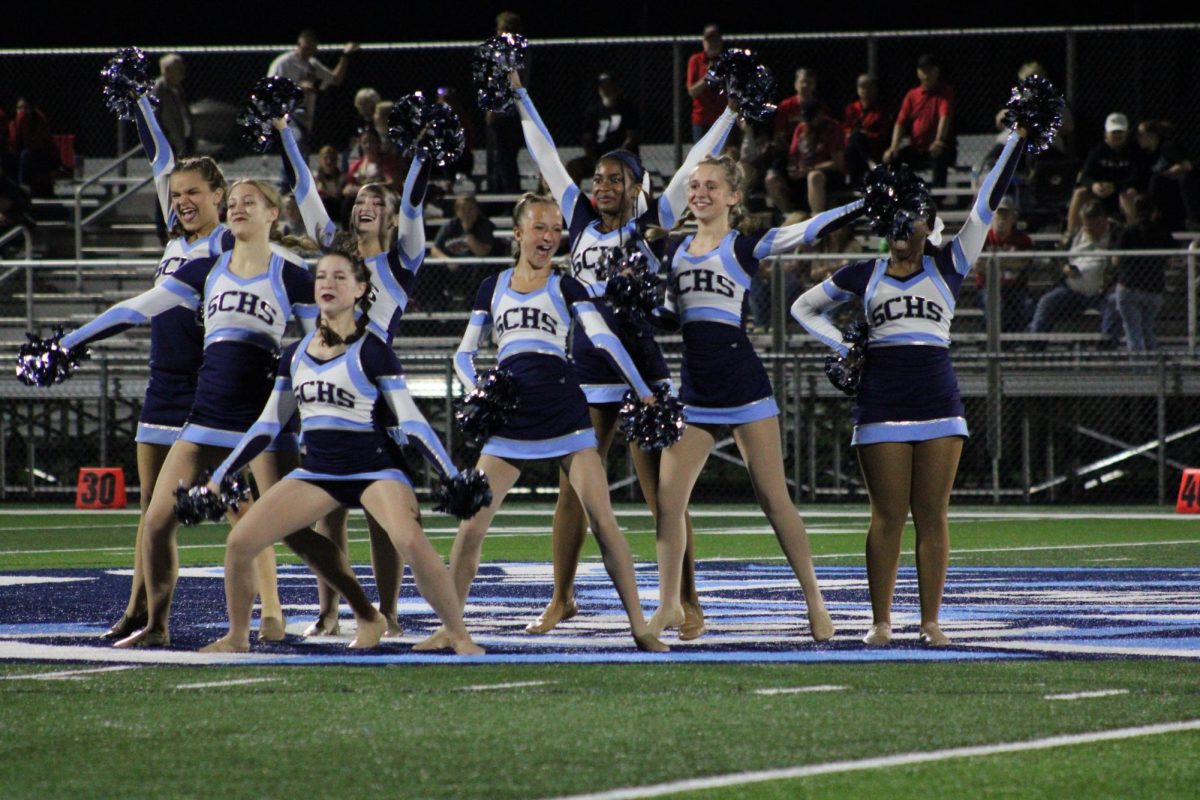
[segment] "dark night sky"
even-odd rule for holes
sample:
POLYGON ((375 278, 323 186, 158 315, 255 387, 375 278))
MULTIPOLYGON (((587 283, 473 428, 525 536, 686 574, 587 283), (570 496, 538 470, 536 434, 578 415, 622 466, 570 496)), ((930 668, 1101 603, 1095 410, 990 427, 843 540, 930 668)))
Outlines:
POLYGON ((21 24, 6 24, 0 32, 0 47, 105 46, 171 44, 257 44, 290 42, 300 27, 315 27, 325 41, 417 41, 441 39, 468 40, 487 38, 495 11, 505 7, 523 14, 530 37, 697 34, 706 22, 716 21, 728 32, 844 31, 1046 25, 1071 25, 1170 22, 1188 21, 1184 13, 1171 10, 1167 3, 1133 2, 1091 5, 1084 17, 1077 2, 925 2, 918 16, 909 2, 856 3, 849 14, 845 3, 784 0, 773 2, 678 3, 638 0, 600 5, 578 2, 498 2, 494 4, 446 2, 425 5, 408 0, 292 4, 259 0, 214 0, 198 4, 142 3, 94 3, 72 8, 53 2, 21 4, 21 24), (288 15, 269 15, 268 8, 290 7, 288 15))

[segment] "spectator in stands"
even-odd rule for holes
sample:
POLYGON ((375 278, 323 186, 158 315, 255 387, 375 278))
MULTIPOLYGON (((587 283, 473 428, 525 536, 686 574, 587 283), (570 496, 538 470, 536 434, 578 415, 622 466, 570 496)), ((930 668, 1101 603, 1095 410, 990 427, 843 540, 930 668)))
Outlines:
POLYGON ((741 135, 737 157, 743 173, 743 185, 747 206, 754 210, 761 210, 761 193, 764 187, 765 176, 772 163, 774 149, 774 127, 771 121, 760 122, 740 117, 736 123, 741 135))
POLYGON ((872 75, 864 73, 858 76, 856 85, 858 98, 846 106, 843 113, 842 124, 845 137, 846 169, 852 188, 861 186, 864 175, 882 161, 889 142, 888 137, 892 129, 892 118, 890 112, 878 102, 878 80, 872 75))
POLYGON ((186 75, 184 60, 179 54, 170 53, 160 58, 159 65, 161 75, 154 84, 153 93, 160 101, 157 111, 157 117, 177 160, 194 154, 195 140, 191 114, 183 87, 183 83, 186 75))
POLYGON ((374 126, 376 106, 383 101, 378 91, 370 87, 362 87, 356 93, 354 99, 354 106, 355 110, 353 132, 350 137, 345 152, 347 165, 361 156, 360 141, 360 133, 367 128, 374 126))
POLYGON ((453 260, 435 270, 428 266, 421 282, 426 309, 434 308, 445 309, 465 308, 468 301, 473 298, 482 279, 489 273, 476 264, 469 263, 473 257, 484 258, 492 255, 495 249, 494 225, 481 212, 475 197, 468 195, 455 199, 454 216, 445 223, 438 233, 430 251, 433 257, 453 260))
POLYGON ((343 174, 340 163, 340 157, 338 151, 331 145, 323 145, 318 154, 318 167, 314 178, 318 194, 330 219, 341 221, 340 216, 342 201, 342 194, 343 174))
MULTIPOLYGON (((1165 278, 1168 256, 1123 256, 1119 258, 1115 303, 1125 330, 1127 347, 1130 352, 1153 351, 1157 349, 1154 327, 1164 301, 1165 278)), ((1136 198, 1133 203, 1135 223, 1120 231, 1115 250, 1173 250, 1178 246, 1165 226, 1152 197, 1143 195, 1136 198)))
POLYGON ((931 53, 919 57, 917 68, 919 85, 908 91, 904 97, 893 130, 891 144, 882 157, 885 163, 897 162, 907 164, 913 169, 932 168, 934 186, 945 186, 948 169, 955 164, 957 157, 957 144, 953 128, 954 106, 954 89, 941 79, 938 61, 931 53), (902 141, 907 134, 910 143, 902 147, 902 141))
POLYGON ((823 114, 832 116, 829 108, 816 97, 817 73, 810 67, 798 67, 795 72, 794 84, 795 94, 782 100, 779 104, 774 118, 775 133, 774 142, 778 155, 786 152, 791 143, 795 129, 803 120, 802 108, 806 103, 815 102, 823 114))
POLYGON ((691 121, 693 142, 698 142, 703 135, 726 109, 726 100, 721 93, 708 86, 705 77, 712 63, 725 49, 721 30, 716 24, 709 24, 704 29, 702 35, 702 50, 689 56, 686 71, 686 89, 692 100, 691 121))
POLYGON ((319 39, 315 31, 307 29, 300 32, 296 48, 280 55, 272 62, 268 70, 268 76, 280 76, 288 78, 297 83, 304 92, 305 98, 304 106, 290 115, 297 141, 302 153, 307 155, 311 145, 311 135, 314 129, 315 111, 318 93, 332 86, 339 86, 345 78, 348 70, 350 55, 360 48, 356 42, 348 42, 332 71, 316 58, 319 48, 319 39))
POLYGON ((32 209, 32 201, 28 194, 10 177, 6 173, 4 166, 4 160, 0 158, 0 233, 7 232, 8 228, 19 225, 31 228, 36 225, 31 215, 32 209))
POLYGON ((765 183, 768 195, 780 212, 789 213, 801 205, 800 198, 805 198, 810 214, 816 214, 827 209, 827 190, 844 186, 845 172, 844 133, 838 123, 822 112, 818 100, 812 99, 801 105, 801 122, 796 126, 783 163, 777 161, 767 174, 765 183))
POLYGON ((1063 268, 1061 282, 1038 300, 1029 329, 1031 333, 1049 332, 1062 320, 1091 308, 1098 308, 1101 312, 1101 331, 1106 338, 1103 346, 1115 346, 1120 330, 1120 321, 1111 298, 1105 296, 1107 286, 1105 273, 1108 257, 1091 255, 1091 252, 1111 249, 1116 237, 1116 227, 1109 218, 1102 203, 1091 199, 1082 210, 1083 225, 1069 244, 1071 256, 1063 268))
POLYGON ((581 142, 584 148, 586 161, 585 174, 591 174, 600 155, 620 148, 637 155, 640 141, 640 118, 637 105, 624 98, 621 88, 610 72, 602 72, 597 79, 598 100, 590 105, 584 112, 581 142))
POLYGON ((1171 139, 1172 126, 1166 120, 1145 120, 1137 126, 1137 143, 1145 155, 1145 167, 1148 171, 1147 192, 1153 199, 1163 224, 1170 230, 1200 230, 1200 181, 1189 159, 1175 146, 1171 139))
POLYGON ((1109 113, 1105 121, 1104 140, 1096 145, 1089 153, 1080 172, 1079 179, 1068 210, 1068 218, 1064 241, 1073 239, 1080 226, 1080 208, 1091 199, 1100 201, 1110 216, 1121 213, 1127 221, 1132 219, 1132 204, 1146 178, 1145 156, 1128 135, 1129 121, 1122 112, 1109 113))
POLYGON ((8 137, 9 150, 15 161, 17 169, 17 181, 33 197, 53 197, 54 172, 59 166, 59 157, 47 117, 24 97, 19 97, 16 104, 16 114, 9 124, 8 137))
POLYGON ((344 179, 342 190, 343 202, 347 215, 352 206, 360 188, 370 183, 383 183, 397 193, 401 193, 404 179, 404 168, 395 153, 383 153, 378 132, 372 127, 364 131, 360 136, 361 157, 350 164, 344 179))
MULTIPOLYGON (((495 193, 517 193, 521 191, 517 156, 523 144, 523 136, 517 111, 514 106, 503 112, 489 111, 485 112, 488 183, 488 190, 495 193)), ((510 33, 523 35, 524 29, 522 18, 516 12, 502 11, 496 18, 496 34, 510 33)), ((529 86, 529 57, 521 74, 522 85, 529 86)))
MULTIPOLYGON (((975 266, 975 282, 977 293, 977 302, 986 317, 988 313, 986 283, 988 265, 991 260, 986 255, 1003 252, 1031 251, 1035 249, 1031 238, 1017 227, 1018 215, 1015 204, 1008 195, 1001 200, 995 213, 985 241, 984 255, 975 266)), ((1001 331, 1025 331, 1035 306, 1028 289, 1028 270, 1032 259, 1003 258, 995 259, 1001 280, 1001 331)))

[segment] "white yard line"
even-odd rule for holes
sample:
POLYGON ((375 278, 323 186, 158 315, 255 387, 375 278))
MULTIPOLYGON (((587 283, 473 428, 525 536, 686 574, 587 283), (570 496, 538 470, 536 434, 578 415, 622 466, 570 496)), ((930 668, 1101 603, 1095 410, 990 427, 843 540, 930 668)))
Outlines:
POLYGON ((207 682, 184 684, 177 685, 175 689, 191 689, 220 688, 232 686, 271 682, 278 680, 277 678, 264 677, 262 678, 230 679, 230 680, 207 682))
POLYGON ((1082 699, 1089 699, 1116 696, 1128 694, 1130 690, 1124 689, 1110 689, 1108 690, 1099 690, 1071 693, 1045 695, 1043 699, 1055 701, 1070 701, 1082 699))
POLYGON ((52 672, 34 673, 17 675, 1 676, 0 680, 78 680, 89 674, 112 672, 129 670, 139 668, 133 665, 114 666, 52 672))
POLYGON ((530 687, 548 685, 555 682, 550 681, 525 681, 521 682, 512 682, 496 684, 480 685, 475 685, 459 687, 455 687, 454 691, 467 691, 476 692, 530 687))
POLYGON ((848 686, 836 685, 814 685, 810 686, 792 687, 771 688, 755 690, 754 694, 766 696, 807 693, 815 693, 840 691, 848 689, 848 686))
POLYGON ((669 795, 689 791, 699 791, 773 781, 795 779, 821 775, 897 767, 959 759, 991 756, 1189 731, 1200 730, 1200 719, 1059 736, 1023 741, 909 753, 753 772, 744 772, 592 793, 564 796, 560 800, 632 800, 669 795))

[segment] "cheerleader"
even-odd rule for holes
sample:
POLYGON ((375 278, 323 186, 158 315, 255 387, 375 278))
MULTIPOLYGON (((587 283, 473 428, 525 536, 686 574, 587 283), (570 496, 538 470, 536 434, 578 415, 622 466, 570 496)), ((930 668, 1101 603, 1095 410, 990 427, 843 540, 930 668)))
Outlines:
MULTIPOLYGON (((466 632, 455 591, 440 557, 422 531, 419 507, 407 475, 392 461, 389 434, 374 422, 377 406, 386 401, 405 436, 414 441, 445 480, 458 472, 407 390, 402 369, 390 346, 377 336, 365 335, 370 316, 356 313, 358 305, 368 306, 369 275, 357 252, 327 252, 317 264, 315 293, 320 313, 317 330, 283 350, 273 393, 260 417, 213 474, 210 489, 218 492, 222 478, 243 468, 276 437, 298 409, 305 442, 303 464, 269 489, 229 534, 225 556, 225 584, 230 627, 228 634, 204 648, 202 652, 239 652, 249 650, 249 627, 253 598, 252 561, 258 552, 340 507, 360 507, 371 513, 412 566, 417 585, 443 622, 451 646, 460 656, 483 653, 466 632)), ((383 621, 358 618, 359 630, 385 627, 383 621)))
POLYGON ((903 531, 910 509, 916 531, 916 558, 921 615, 919 640, 930 645, 950 644, 937 622, 950 553, 947 514, 951 489, 968 429, 949 352, 949 332, 960 287, 983 248, 992 217, 1011 180, 1025 133, 1023 128, 1011 135, 1000 157, 984 181, 966 223, 952 240, 942 243, 942 220, 937 218, 926 186, 916 179, 913 195, 899 201, 914 219, 911 236, 888 235, 889 256, 850 264, 799 297, 790 313, 807 331, 845 357, 849 351, 840 333, 825 315, 841 304, 860 298, 870 327, 866 356, 853 415, 855 424, 851 445, 856 447, 871 506, 871 520, 867 536, 866 561, 874 622, 863 641, 869 645, 887 645, 891 639, 891 611, 903 531))
POLYGON ((740 168, 731 157, 706 158, 690 174, 687 191, 688 208, 698 224, 698 232, 668 246, 669 281, 665 307, 659 314, 660 324, 671 329, 682 325, 684 348, 680 397, 688 424, 680 441, 662 453, 657 521, 660 605, 649 625, 655 634, 685 621, 677 599, 685 541, 683 521, 693 488, 713 447, 720 427, 727 424, 746 464, 756 496, 804 592, 812 639, 824 642, 835 633, 816 579, 804 525, 789 497, 784 474, 777 406, 768 377, 741 326, 745 298, 760 259, 810 244, 861 214, 861 201, 823 213, 803 222, 749 237, 734 229, 743 213, 740 168))
MULTIPOLYGON (((473 361, 487 328, 491 328, 498 350, 499 368, 508 371, 516 385, 519 404, 500 429, 484 445, 476 467, 488 476, 494 501, 474 517, 461 523, 451 553, 451 572, 460 601, 464 606, 479 562, 484 537, 505 496, 520 475, 520 461, 556 457, 578 495, 599 544, 606 569, 629 617, 635 642, 640 650, 663 651, 667 649, 648 631, 639 601, 631 551, 617 524, 609 498, 605 471, 597 450, 597 439, 576 373, 567 360, 567 338, 573 318, 596 346, 605 352, 644 403, 656 400, 617 337, 608 328, 583 284, 573 278, 561 275, 552 270, 552 259, 563 237, 563 219, 551 198, 526 193, 513 212, 514 235, 519 251, 516 266, 484 280, 477 294, 474 311, 455 358, 456 373, 469 391, 478 381, 473 361)), ((416 649, 431 649, 445 646, 445 631, 438 631, 416 649)))
MULTIPOLYGON (((650 326, 620 318, 603 300, 608 276, 596 271, 604 251, 619 247, 650 227, 671 227, 686 208, 686 178, 705 155, 719 154, 738 116, 729 108, 695 145, 656 203, 648 202, 649 179, 638 157, 627 150, 614 150, 599 158, 592 180, 592 197, 583 195, 567 173, 555 145, 515 71, 509 77, 516 90, 526 145, 562 212, 568 232, 571 274, 585 286, 599 313, 632 356, 641 374, 652 384, 670 383, 670 373, 650 326)), ((587 531, 583 508, 565 473, 561 473, 553 524, 554 589, 552 599, 539 618, 525 629, 531 633, 544 633, 578 613, 572 584, 587 531)), ((571 341, 570 353, 587 399, 602 462, 606 461, 616 430, 619 408, 626 388, 623 378, 599 350, 577 330, 571 341)), ((686 544, 685 572, 680 599, 686 616, 679 635, 684 639, 698 638, 704 631, 704 618, 695 588, 693 535, 690 516, 685 516, 686 544)), ((657 506, 659 453, 643 451, 632 443, 629 449, 642 492, 653 514, 657 506)), ((642 240, 638 246, 654 265, 659 257, 642 240)))
MULTIPOLYGON (((102 636, 107 639, 122 639, 146 625, 146 593, 141 554, 145 514, 160 470, 192 407, 203 349, 203 332, 192 311, 179 306, 151 320, 149 380, 137 428, 136 445, 141 510, 135 542, 134 571, 128 605, 121 618, 102 636)), ((208 157, 190 158, 176 164, 171 147, 154 114, 149 98, 142 96, 134 107, 138 132, 153 171, 160 209, 174 238, 167 244, 155 274, 154 285, 158 286, 190 259, 218 255, 233 246, 233 236, 220 219, 228 186, 218 165, 208 157)), ((284 636, 283 615, 276 588, 274 552, 264 552, 257 562, 263 611, 259 637, 277 641, 284 636)))
MULTIPOLYGON (((425 254, 423 203, 430 170, 427 158, 418 151, 411 162, 401 199, 383 183, 372 183, 360 188, 351 211, 350 224, 356 236, 356 252, 366 263, 373 300, 368 311, 368 330, 390 346, 405 310, 425 254)), ((284 168, 309 236, 327 248, 331 243, 336 229, 317 191, 317 185, 285 119, 273 121, 283 143, 284 168)), ((380 600, 380 611, 388 621, 388 637, 403 634, 396 614, 404 566, 385 530, 367 513, 373 571, 380 600)), ((320 611, 317 619, 304 635, 322 635, 338 633, 337 596, 323 582, 319 586, 320 611)), ((330 519, 324 521, 325 530, 344 551, 347 547, 346 509, 339 507, 330 519)), ((385 405, 380 411, 390 414, 385 405)), ((395 456, 402 462, 398 449, 395 456)))
MULTIPOLYGON (((148 622, 144 628, 116 642, 118 647, 169 645, 168 617, 179 568, 175 543, 174 488, 192 484, 203 469, 217 465, 253 422, 271 392, 272 378, 285 326, 291 316, 310 322, 315 318, 311 273, 272 250, 270 241, 280 210, 278 190, 264 181, 241 180, 231 186, 228 199, 228 226, 235 243, 222 254, 190 260, 152 289, 110 309, 95 320, 63 338, 63 346, 70 348, 106 337, 180 307, 201 313, 204 324, 203 357, 198 374, 195 398, 185 424, 163 463, 144 519, 142 557, 146 577, 148 622)), ((289 536, 285 542, 308 562, 337 579, 340 590, 363 617, 378 618, 354 578, 344 555, 327 539, 308 529, 289 536)), ((295 443, 290 434, 282 434, 278 450, 264 452, 250 463, 259 491, 265 491, 296 464, 295 443)))

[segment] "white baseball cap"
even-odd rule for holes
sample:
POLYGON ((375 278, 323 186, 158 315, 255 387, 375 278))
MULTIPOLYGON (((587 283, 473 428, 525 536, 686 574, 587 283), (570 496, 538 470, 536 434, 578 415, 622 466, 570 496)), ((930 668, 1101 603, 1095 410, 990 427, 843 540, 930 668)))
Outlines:
POLYGON ((1123 113, 1115 112, 1108 115, 1105 121, 1105 132, 1122 131, 1128 131, 1129 125, 1127 118, 1123 113))

